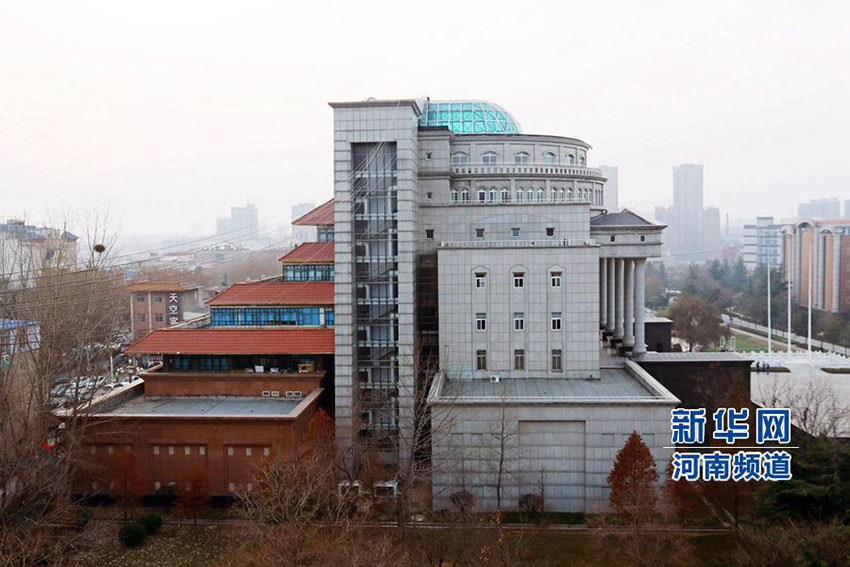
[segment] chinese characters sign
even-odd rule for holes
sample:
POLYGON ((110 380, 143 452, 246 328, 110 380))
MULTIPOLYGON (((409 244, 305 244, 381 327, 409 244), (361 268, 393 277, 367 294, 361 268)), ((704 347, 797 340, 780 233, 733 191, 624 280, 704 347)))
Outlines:
POLYGON ((180 318, 180 310, 179 295, 175 292, 171 292, 168 296, 168 305, 167 305, 169 325, 173 325, 179 322, 180 318))
MULTIPOLYGON (((756 408, 756 447, 749 447, 733 452, 700 452, 696 449, 712 449, 704 444, 707 418, 705 409, 678 408, 671 411, 671 429, 672 443, 678 445, 691 445, 694 451, 677 451, 673 453, 673 465, 672 480, 709 481, 791 480, 791 455, 780 447, 764 446, 768 443, 787 446, 790 442, 790 410, 786 408, 756 408)), ((712 415, 714 426, 711 438, 732 446, 736 441, 750 439, 750 408, 719 408, 712 415)))

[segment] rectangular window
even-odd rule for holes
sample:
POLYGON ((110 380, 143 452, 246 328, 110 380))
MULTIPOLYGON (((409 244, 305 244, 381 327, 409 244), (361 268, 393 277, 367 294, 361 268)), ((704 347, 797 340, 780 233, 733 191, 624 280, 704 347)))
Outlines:
POLYGON ((515 331, 524 331, 524 313, 516 312, 514 314, 513 327, 515 331))
POLYGON ((610 242, 615 242, 615 238, 617 238, 613 235, 611 236, 610 237, 610 242))
POLYGON ((188 446, 184 446, 184 454, 187 455, 191 455, 191 447, 187 445, 188 446))
POLYGON ((561 316, 562 316, 561 312, 551 312, 551 329, 554 331, 560 331, 562 327, 562 320, 561 316))
POLYGON ((520 349, 514 351, 514 370, 525 370, 525 354, 524 350, 520 349))
POLYGON ((553 349, 551 352, 552 371, 562 371, 562 351, 559 349, 553 349))
POLYGON ((143 313, 139 313, 137 316, 138 321, 143 322, 147 319, 143 313))
POLYGON ((153 454, 155 455, 159 455, 160 453, 160 448, 158 445, 154 445, 153 448, 153 454))
POLYGON ((145 300, 145 295, 141 294, 137 294, 136 297, 136 301, 139 302, 144 302, 145 300))
POLYGON ((511 237, 516 239, 520 237, 520 228, 513 227, 515 228, 511 228, 511 237))
POLYGON ((164 320, 164 315, 161 313, 156 313, 155 316, 155 321, 159 322, 163 322, 164 320))
POLYGON ((484 228, 476 228, 475 230, 477 239, 478 238, 483 238, 484 236, 484 228))
POLYGON ((486 288, 486 273, 476 273, 475 276, 475 284, 476 288, 486 288))
POLYGON ((551 287, 556 288, 560 288, 561 286, 562 272, 551 272, 551 287))
POLYGON ((425 233, 426 239, 433 239, 434 237, 434 229, 426 229, 425 233))
POLYGON ((252 448, 250 447, 246 447, 245 450, 245 455, 248 456, 252 456, 252 448))
POLYGON ((154 297, 155 302, 160 303, 162 303, 164 299, 162 295, 158 295, 154 297))
POLYGON ((486 350, 476 350, 476 366, 477 370, 487 370, 487 355, 486 350))
POLYGON ((513 274, 513 284, 515 288, 523 288, 524 286, 524 273, 520 272, 513 274))
POLYGON ((476 331, 486 331, 486 313, 476 313, 476 331))
POLYGON ((200 446, 199 449, 199 455, 203 456, 206 454, 206 450, 205 446, 200 446))
POLYGON ((554 236, 554 227, 547 227, 546 230, 546 235, 547 237, 551 237, 554 236))

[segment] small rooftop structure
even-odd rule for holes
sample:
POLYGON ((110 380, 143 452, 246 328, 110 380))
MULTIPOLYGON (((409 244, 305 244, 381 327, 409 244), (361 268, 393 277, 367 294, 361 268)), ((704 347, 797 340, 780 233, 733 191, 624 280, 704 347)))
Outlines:
POLYGON ((157 329, 131 344, 126 352, 130 354, 236 355, 297 354, 334 354, 334 328, 244 328, 206 327, 197 329, 167 328, 157 329))
POLYGON ((428 100, 423 104, 422 113, 419 119, 420 126, 427 127, 434 127, 439 126, 448 127, 454 134, 522 134, 522 129, 517 120, 507 111, 497 104, 480 100, 462 100, 434 101, 428 100))
POLYGON ((138 396, 124 403, 96 415, 113 417, 176 418, 275 418, 294 417, 295 411, 302 403, 308 403, 319 394, 315 392, 302 399, 274 398, 239 396, 213 397, 198 397, 170 396, 164 397, 138 396))
POLYGON ((281 281, 266 281, 264 282, 238 283, 233 285, 208 302, 211 307, 234 306, 272 305, 289 306, 300 306, 309 305, 313 306, 334 304, 334 281, 303 281, 287 282, 281 281))
POLYGON ((307 242, 301 244, 280 258, 279 261, 285 264, 321 264, 334 262, 334 242, 307 242))
POLYGON ((657 225, 627 209, 617 212, 611 212, 591 218, 590 223, 591 227, 654 227, 663 228, 663 225, 657 225))
POLYGON ((292 221, 291 225, 304 226, 330 226, 334 224, 334 199, 331 199, 320 205, 298 218, 292 221))

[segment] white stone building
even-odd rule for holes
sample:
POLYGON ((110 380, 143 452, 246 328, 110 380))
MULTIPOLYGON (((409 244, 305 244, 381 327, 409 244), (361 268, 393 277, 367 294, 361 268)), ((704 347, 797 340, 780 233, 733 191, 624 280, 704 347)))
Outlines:
POLYGON ((679 401, 640 368, 613 352, 644 353, 644 282, 646 258, 660 255, 662 228, 629 211, 604 211, 605 179, 598 168, 587 167, 588 144, 575 138, 522 134, 519 124, 502 107, 478 101, 371 100, 334 104, 335 166, 336 422, 338 443, 344 451, 361 439, 380 444, 388 457, 404 458, 404 449, 416 435, 417 402, 426 396, 433 412, 452 416, 433 429, 434 504, 445 505, 451 493, 464 489, 475 494, 481 507, 494 506, 492 428, 503 423, 512 431, 511 481, 502 485, 503 508, 517 507, 517 497, 538 487, 547 495, 548 509, 576 511, 596 510, 607 501, 604 482, 617 451, 632 430, 643 434, 662 469, 670 454, 665 448, 670 409, 679 401))

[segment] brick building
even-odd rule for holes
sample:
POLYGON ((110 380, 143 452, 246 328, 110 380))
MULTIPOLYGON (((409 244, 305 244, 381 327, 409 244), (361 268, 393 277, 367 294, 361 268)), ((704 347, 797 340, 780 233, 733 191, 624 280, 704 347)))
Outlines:
MULTIPOLYGON (((257 468, 273 455, 294 454, 304 447, 303 439, 311 418, 320 407, 333 414, 334 332, 333 243, 305 243, 283 257, 281 278, 234 285, 207 302, 209 316, 182 326, 134 330, 137 339, 126 352, 160 362, 142 375, 144 380, 107 395, 93 409, 86 437, 87 465, 76 486, 79 493, 116 493, 113 476, 119 452, 132 450, 141 480, 141 491, 146 494, 175 488, 179 494, 187 471, 202 470, 207 475, 210 494, 225 494, 252 489, 257 468)), ((169 295, 196 292, 170 284, 134 284, 132 305, 143 305, 148 314, 166 313, 169 295)))
POLYGON ((178 282, 141 282, 131 284, 125 287, 130 296, 130 316, 132 336, 134 341, 142 338, 153 330, 177 324, 182 321, 202 315, 205 310, 199 286, 187 286, 178 282))
POLYGON ((782 260, 786 276, 791 283, 792 297, 797 305, 808 307, 810 295, 813 308, 834 313, 841 313, 850 309, 850 219, 805 219, 792 226, 786 226, 782 231, 782 260))

